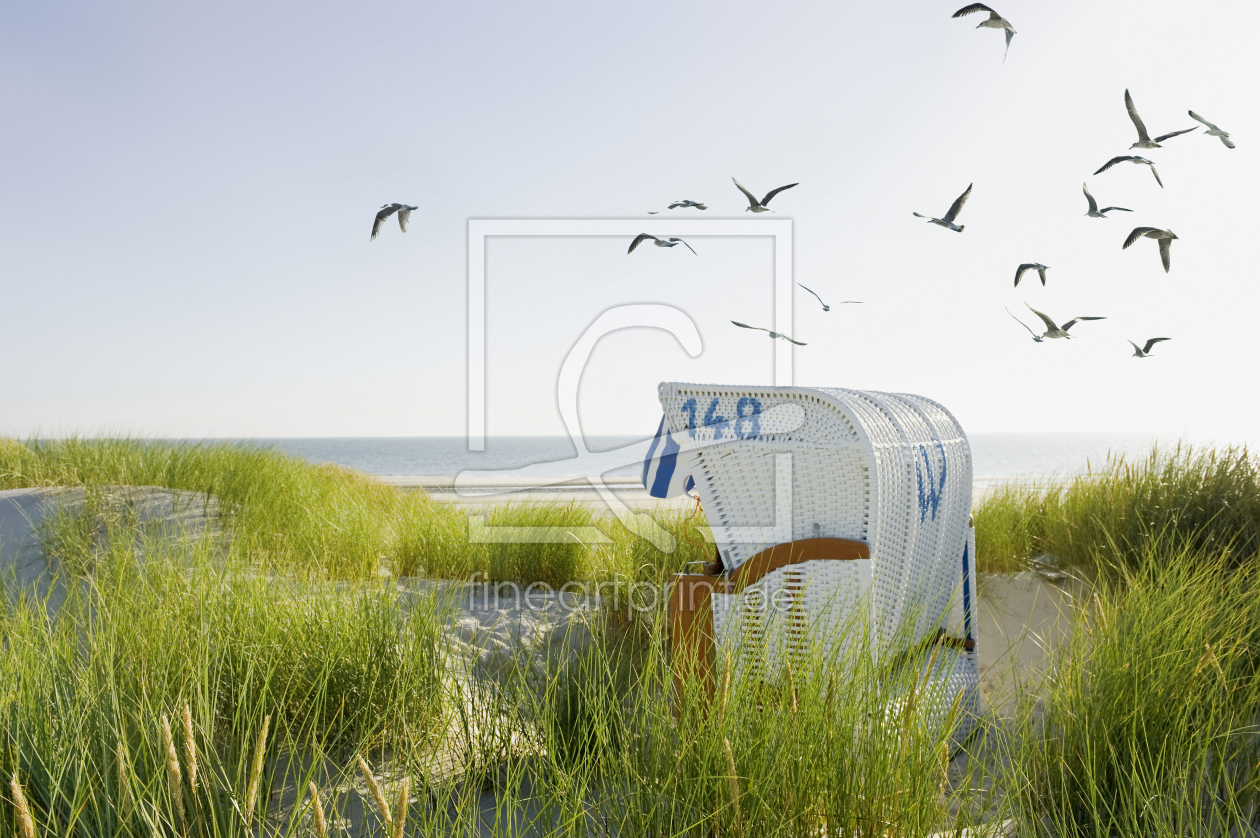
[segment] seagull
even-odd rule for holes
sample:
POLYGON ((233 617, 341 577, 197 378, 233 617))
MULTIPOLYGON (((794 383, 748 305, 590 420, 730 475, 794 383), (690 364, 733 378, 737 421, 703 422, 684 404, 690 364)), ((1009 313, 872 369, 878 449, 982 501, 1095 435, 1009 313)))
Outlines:
POLYGON ((1150 352, 1154 344, 1158 342, 1170 340, 1170 338, 1162 337, 1155 337, 1147 340, 1143 347, 1139 347, 1136 343, 1129 341, 1134 350, 1133 357, 1144 358, 1150 357, 1150 352))
POLYGON ((1170 271, 1170 252, 1171 240, 1179 238, 1170 230, 1162 230, 1151 227, 1139 227, 1132 230, 1123 245, 1122 249, 1126 249, 1143 236, 1158 240, 1161 259, 1166 273, 1170 271))
POLYGON ((694 254, 696 253, 692 247, 681 239, 676 237, 672 237, 667 239, 661 239, 646 233, 641 233, 634 239, 627 252, 628 254, 634 251, 640 243, 647 239, 651 239, 657 247, 664 247, 671 248, 681 244, 688 247, 694 254))
POLYGON ((732 179, 736 186, 746 197, 751 205, 745 211, 751 211, 755 213, 770 211, 766 206, 774 196, 780 192, 798 185, 798 183, 794 183, 774 189, 768 192, 759 203, 754 196, 733 177, 732 179))
POLYGON ((1138 156, 1118 156, 1110 160, 1094 173, 1096 175, 1108 170, 1115 165, 1122 162, 1132 162, 1136 164, 1143 164, 1149 166, 1157 182, 1163 188, 1162 182, 1152 161, 1138 156))
POLYGON ((370 240, 374 240, 379 233, 383 222, 391 215, 397 213, 400 227, 402 232, 406 232, 406 226, 409 220, 410 212, 418 207, 397 203, 383 205, 376 215, 371 234, 370 240))
POLYGON ((1131 144, 1130 148, 1151 149, 1163 147, 1159 144, 1165 140, 1195 130, 1191 128, 1173 132, 1159 136, 1152 141, 1148 135, 1145 127, 1137 111, 1127 88, 1125 94, 1125 102, 1128 113, 1137 130, 1139 138, 1137 143, 1131 144))
POLYGON ((1070 338, 1068 331, 1072 326, 1079 321, 1089 321, 1107 319, 1104 317, 1097 317, 1081 316, 1075 317, 1065 323, 1061 326, 1057 326, 1049 316, 1035 309, 1028 305, 1028 308, 1040 317, 1047 327, 1047 331, 1043 333, 1042 337, 1051 339, 1060 338, 1070 338))
POLYGON ((938 219, 933 217, 922 215, 916 212, 911 213, 915 216, 928 219, 929 223, 932 223, 960 233, 964 230, 965 225, 956 225, 953 223, 955 219, 961 211, 971 192, 973 184, 970 184, 967 189, 953 204, 943 218, 938 219))
POLYGON ((1210 130, 1203 132, 1206 134, 1219 137, 1224 145, 1228 148, 1232 149, 1236 146, 1229 138, 1229 133, 1224 131, 1194 112, 1188 111, 1190 117, 1207 126, 1210 130))
POLYGON ((1008 310, 1006 309, 1007 313, 1027 330, 1032 334, 1032 339, 1036 342, 1043 342, 1043 337, 1036 333, 1021 320, 1008 310))
POLYGON ((1046 276, 1045 272, 1050 267, 1037 263, 1025 263, 1018 266, 1015 277, 1014 285, 1017 287, 1024 273, 1029 270, 1036 269, 1040 277, 1043 288, 1046 283, 1046 276))
MULTIPOLYGON (((802 288, 817 298, 822 307, 822 311, 826 312, 830 311, 830 307, 822 301, 818 294, 802 284, 798 283, 802 288)), ((842 301, 838 304, 860 304, 864 301, 857 301, 848 300, 842 301)))
POLYGON ((1089 205, 1089 209, 1085 216, 1100 218, 1107 218, 1106 213, 1112 211, 1123 211, 1132 212, 1132 210, 1115 206, 1099 209, 1095 200, 1088 190, 1087 186, 1083 182, 1083 190, 1089 205))
POLYGON ((706 210, 709 208, 703 203, 685 199, 680 200, 676 200, 667 207, 672 210, 672 209, 680 207, 686 208, 691 207, 701 210, 706 210))
POLYGON ((1006 53, 1004 53, 1004 62, 1009 49, 1009 45, 1016 31, 1011 24, 998 13, 989 7, 980 3, 974 3, 955 12, 951 17, 958 18, 980 11, 988 12, 990 16, 987 20, 982 21, 976 28, 984 27, 1005 30, 1006 44, 1006 53))
POLYGON ((768 333, 769 337, 773 339, 781 338, 793 344, 803 346, 807 344, 800 342, 793 339, 784 334, 778 333, 764 328, 751 326, 746 324, 735 321, 730 321, 735 325, 742 328, 764 331, 768 333))

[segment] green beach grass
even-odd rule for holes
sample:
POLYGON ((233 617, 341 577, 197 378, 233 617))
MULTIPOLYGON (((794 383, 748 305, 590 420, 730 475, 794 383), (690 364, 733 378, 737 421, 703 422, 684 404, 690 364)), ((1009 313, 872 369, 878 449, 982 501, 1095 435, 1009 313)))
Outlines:
MULTIPOLYGON (((236 446, 74 440, 45 443, 0 442, 0 487, 77 485, 91 490, 81 508, 51 517, 40 536, 60 568, 64 602, 55 612, 25 592, 9 590, 0 617, 1 836, 306 836, 349 835, 800 836, 923 836, 1006 822, 1020 836, 1251 835, 1260 799, 1260 571, 1256 563, 1256 468, 1245 451, 1170 451, 1053 486, 999 490, 975 510, 981 568, 1020 567, 1033 552, 1054 552, 1093 584, 1070 609, 1071 639, 1053 654, 1045 681, 1027 685, 1003 716, 986 712, 974 736, 954 755, 929 733, 926 702, 888 700, 916 693, 916 669, 878 663, 853 643, 839 659, 814 652, 767 679, 743 679, 722 664, 715 684, 674 672, 663 612, 594 611, 582 620, 572 654, 540 659, 526 650, 483 669, 443 638, 449 602, 399 590, 380 570, 406 576, 422 563, 434 577, 481 570, 500 580, 659 579, 690 557, 703 558, 702 519, 668 519, 683 549, 668 555, 610 525, 611 545, 468 545, 463 513, 342 469, 312 466, 273 452, 236 446), (211 493, 224 510, 225 534, 155 534, 92 498, 101 487, 130 484, 211 493)), ((608 526, 577 509, 517 507, 492 513, 505 525, 608 526)))
POLYGON ((608 543, 582 544, 576 536, 564 543, 518 544, 470 543, 467 514, 432 500, 425 491, 393 489, 350 469, 329 465, 314 465, 267 448, 242 444, 165 442, 121 438, 18 441, 0 438, 0 489, 53 486, 87 487, 154 486, 216 497, 230 535, 231 553, 242 560, 288 573, 343 580, 373 578, 383 569, 397 576, 469 578, 478 571, 487 579, 522 583, 543 582, 557 587, 571 580, 662 580, 685 562, 711 559, 703 516, 657 515, 659 525, 673 536, 678 547, 671 553, 662 552, 609 518, 575 505, 499 506, 489 512, 485 524, 497 527, 550 527, 562 532, 595 526, 606 534, 608 543))
MULTIPOLYGON (((918 670, 880 666, 856 643, 840 658, 806 655, 775 679, 741 679, 727 667, 711 698, 706 683, 687 676, 677 697, 662 611, 654 610, 628 621, 623 613, 597 612, 581 627, 587 640, 570 656, 540 659, 526 653, 506 660, 488 677, 462 677, 469 669, 436 630, 444 615, 438 600, 420 597, 403 609, 394 586, 277 579, 227 560, 213 539, 192 537, 149 543, 131 521, 113 520, 97 536, 88 574, 61 579, 70 593, 54 617, 24 595, 5 603, 0 626, 8 653, 0 662, 0 694, 6 696, 0 769, 11 780, 0 832, 22 835, 25 815, 37 835, 320 836, 310 792, 313 783, 326 829, 351 814, 352 834, 423 835, 501 834, 658 836, 860 834, 924 834, 944 826, 969 826, 990 809, 966 782, 951 781, 947 751, 926 733, 927 702, 904 700, 890 716, 880 696, 914 696, 918 670)), ((54 519, 43 535, 49 548, 79 550, 83 522, 69 515, 54 519)))
MULTIPOLYGON (((10 591, 0 621, 6 654, 0 659, 3 741, 0 770, 18 782, 43 835, 249 834, 241 825, 264 806, 287 754, 314 753, 336 759, 375 748, 415 748, 439 735, 442 722, 442 663, 435 603, 425 600, 404 611, 392 585, 342 586, 269 578, 248 567, 225 566, 221 548, 213 539, 164 537, 155 541, 127 520, 111 520, 96 542, 89 576, 73 573, 84 568, 80 535, 88 528, 72 514, 55 517, 42 534, 49 550, 73 550, 60 581, 67 595, 54 615, 25 591, 10 591)), ((0 820, 0 834, 23 834, 14 810, 0 820)))
POLYGON ((592 613, 574 655, 541 660, 525 653, 504 661, 489 677, 461 678, 467 667, 440 638, 440 603, 421 597, 402 608, 394 586, 287 581, 224 565, 208 539, 147 544, 116 524, 87 577, 70 580, 71 593, 53 620, 30 599, 9 600, 1 616, 2 771, 11 782, 0 818, 0 834, 30 835, 105 836, 326 836, 330 827, 352 835, 797 836, 921 836, 1013 821, 1013 834, 1072 836, 1227 835, 1251 822, 1260 796, 1260 574, 1231 566, 1227 555, 1152 547, 1135 568, 1103 582, 1074 614, 1073 640, 1058 653, 1039 699, 1030 692, 1007 717, 984 716, 978 733, 955 755, 928 731, 929 703, 915 700, 918 666, 889 669, 853 645, 839 655, 807 654, 768 679, 749 679, 723 664, 711 683, 684 676, 678 693, 661 612, 642 614, 633 626, 611 612, 592 613))
POLYGON ((1109 456, 1100 468, 1062 482, 1006 484, 984 497, 974 508, 979 568, 997 572, 1017 569, 1038 553, 1052 553, 1071 566, 1103 572, 1115 565, 1133 566, 1154 542, 1228 553, 1233 562, 1251 561, 1260 553, 1260 462, 1244 447, 1196 449, 1186 444, 1163 450, 1156 447, 1143 459, 1109 456))
POLYGON ((1078 611, 1072 639, 1061 651, 1041 706, 1026 697, 1010 782, 1026 817, 1060 836, 1136 835, 1219 836, 1251 833, 1260 799, 1260 576, 1254 565, 1236 569, 1231 553, 1197 550, 1169 540, 1156 542, 1100 582, 1091 599, 1078 611))
MULTIPOLYGON (((432 500, 424 491, 392 489, 350 469, 309 463, 269 449, 245 444, 160 442, 121 438, 18 441, 0 438, 0 489, 47 486, 153 486, 207 494, 219 499, 235 556, 269 567, 333 579, 367 579, 385 569, 396 575, 468 578, 478 571, 487 579, 525 584, 538 581, 557 586, 572 580, 662 580, 689 562, 711 559, 705 516, 664 512, 653 516, 678 545, 672 553, 662 552, 612 519, 576 505, 515 505, 492 508, 485 523, 497 527, 550 527, 562 532, 595 526, 607 536, 608 543, 510 544, 469 543, 466 513, 432 500)), ((1170 450, 1155 449, 1141 461, 1110 456, 1100 468, 1062 482, 1003 484, 974 507, 979 571, 1004 572, 1020 568, 1035 554, 1051 553, 1075 567, 1098 569, 1140 554, 1153 539, 1167 537, 1193 547, 1226 550, 1240 562, 1260 554, 1260 465, 1245 448, 1205 449, 1178 446, 1170 450)))

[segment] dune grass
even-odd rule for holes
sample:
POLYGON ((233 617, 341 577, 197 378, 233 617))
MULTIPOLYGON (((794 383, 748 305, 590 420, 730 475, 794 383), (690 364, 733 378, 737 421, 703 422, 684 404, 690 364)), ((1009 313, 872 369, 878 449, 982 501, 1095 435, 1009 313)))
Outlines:
POLYGON ((574 624, 575 642, 567 653, 541 659, 527 649, 480 670, 442 639, 443 603, 373 580, 350 583, 279 574, 231 554, 213 537, 159 538, 90 504, 52 520, 43 535, 47 549, 62 552, 66 600, 56 613, 12 590, 0 615, 0 706, 1 834, 51 836, 248 836, 405 835, 925 836, 1014 819, 1017 836, 1246 835, 1260 801, 1260 572, 1228 549, 1196 546, 1174 534, 1121 552, 1110 542, 1088 560, 1098 565, 1123 556, 1073 612, 1073 631, 1039 692, 1031 688, 1007 718, 986 717, 961 754, 952 756, 919 693, 921 662, 878 661, 859 642, 806 653, 763 677, 745 677, 722 656, 714 679, 700 680, 669 655, 664 613, 601 610, 574 624))
POLYGON ((314 465, 267 448, 237 443, 206 444, 115 438, 18 441, 0 438, 0 489, 52 486, 86 487, 155 486, 213 497, 218 501, 234 557, 262 566, 331 580, 375 578, 383 570, 397 576, 469 577, 524 583, 539 581, 557 587, 571 580, 660 580, 686 562, 711 558, 703 516, 657 515, 658 524, 674 538, 677 547, 672 553, 659 550, 610 519, 576 505, 542 504, 503 506, 491 510, 483 523, 492 527, 547 527, 563 535, 593 527, 604 533, 606 541, 588 544, 573 534, 559 543, 487 543, 470 540, 468 516, 462 511, 434 501, 425 491, 391 489, 354 470, 331 465, 314 465))
MULTIPOLYGON (((385 571, 395 575, 485 579, 559 586, 571 580, 662 580, 688 563, 711 558, 705 516, 660 512, 652 517, 675 541, 673 552, 659 550, 609 517, 576 505, 536 504, 495 507, 484 514, 483 525, 496 528, 546 527, 561 535, 560 543, 483 543, 472 537, 466 512, 434 501, 423 491, 393 489, 351 469, 308 463, 270 449, 242 444, 72 438, 64 440, 0 440, 0 489, 33 486, 158 486, 217 498, 235 557, 266 567, 330 579, 368 579, 385 571), (592 527, 605 536, 598 542, 576 535, 592 527)), ((1063 482, 1003 485, 975 505, 978 568, 986 573, 1016 570, 1038 553, 1053 553, 1066 563, 1091 571, 1129 562, 1157 538, 1171 538, 1190 547, 1228 551, 1235 561, 1247 561, 1260 553, 1260 465, 1245 448, 1197 449, 1180 445, 1170 450, 1153 449, 1145 459, 1109 458, 1101 468, 1063 482)))
POLYGON ((1169 450, 1154 448, 1144 459, 1132 460, 1119 456, 1109 457, 1101 468, 1063 482, 1003 485, 977 503, 974 511, 979 569, 994 572, 1019 569, 1031 555, 1052 553, 1068 564, 1091 571, 1105 571, 1114 565, 1133 566, 1152 544, 1174 544, 1197 550, 1226 552, 1237 563, 1253 560, 1260 552, 1260 462, 1244 447, 1202 450, 1180 444, 1169 450))
MULTIPOLYGON (((716 685, 683 671, 683 690, 676 694, 663 612, 597 612, 578 625, 570 654, 539 658, 526 648, 479 674, 439 636, 440 599, 401 597, 395 587, 277 579, 225 559, 212 538, 152 541, 125 521, 113 521, 92 540, 93 560, 74 564, 87 574, 61 580, 68 595, 55 615, 23 595, 5 602, 0 629, 8 654, 0 660, 0 695, 5 695, 0 773, 14 781, 0 810, 0 834, 20 834, 25 811, 37 835, 114 836, 305 836, 345 825, 350 835, 785 835, 924 835, 939 828, 971 826, 989 807, 948 768, 946 747, 929 733, 930 702, 914 700, 919 667, 877 662, 856 643, 837 656, 804 653, 786 670, 746 679, 730 667, 716 685), (903 696, 891 712, 885 700, 903 696)), ((49 525, 47 545, 77 545, 82 523, 65 516, 49 525)))
POLYGON ((1199 550, 1157 541, 1135 561, 1102 580, 1077 617, 1074 633, 1052 672, 1040 715, 1027 698, 1011 784, 1030 822, 1044 824, 1058 836, 1137 835, 1219 836, 1251 833, 1260 797, 1260 578, 1255 567, 1231 568, 1230 554, 1199 550))
POLYGON ((494 687, 507 725, 518 730, 519 751, 500 753, 502 820, 520 825, 534 812, 543 828, 531 833, 642 836, 677 835, 712 836, 926 835, 943 829, 971 827, 1001 811, 968 773, 950 765, 950 747, 942 735, 960 715, 934 727, 928 721, 935 708, 919 681, 921 659, 906 665, 876 662, 859 643, 840 653, 807 652, 761 677, 750 677, 736 664, 724 665, 710 682, 683 668, 681 690, 673 690, 680 662, 665 653, 664 633, 658 621, 648 632, 647 643, 628 651, 606 626, 584 652, 554 667, 521 666, 494 687))
MULTIPOLYGON (((338 759, 376 747, 418 747, 441 733, 443 667, 435 602, 424 600, 404 608, 393 585, 368 584, 352 587, 269 578, 246 566, 225 566, 221 547, 209 538, 155 538, 125 521, 112 521, 93 543, 94 559, 66 564, 56 583, 66 596, 54 611, 49 600, 32 600, 30 590, 9 590, 0 618, 5 654, 0 659, 1 734, 0 771, 19 785, 42 835, 249 835, 245 824, 262 813, 277 781, 280 755, 313 752, 338 759)), ((45 533, 46 547, 80 549, 83 524, 69 515, 52 520, 45 533)), ((22 828, 6 811, 0 822, 0 835, 22 828)), ((300 767, 310 780, 320 767, 312 763, 300 767)))

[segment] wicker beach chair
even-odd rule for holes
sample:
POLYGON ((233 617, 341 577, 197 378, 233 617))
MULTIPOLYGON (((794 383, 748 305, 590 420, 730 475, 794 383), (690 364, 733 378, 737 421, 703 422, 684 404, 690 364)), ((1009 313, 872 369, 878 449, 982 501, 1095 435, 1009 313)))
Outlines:
POLYGON ((973 633, 974 547, 970 517, 971 456, 964 432, 945 407, 919 396, 824 388, 726 386, 664 382, 658 390, 665 416, 644 468, 644 485, 658 493, 688 488, 702 500, 715 543, 715 562, 703 573, 674 576, 670 602, 674 650, 710 672, 717 654, 730 661, 739 678, 765 679, 796 656, 816 653, 819 642, 830 643, 838 661, 846 643, 863 642, 877 660, 918 668, 920 695, 930 696, 932 723, 944 724, 953 707, 951 737, 966 737, 978 708, 978 671, 973 633))

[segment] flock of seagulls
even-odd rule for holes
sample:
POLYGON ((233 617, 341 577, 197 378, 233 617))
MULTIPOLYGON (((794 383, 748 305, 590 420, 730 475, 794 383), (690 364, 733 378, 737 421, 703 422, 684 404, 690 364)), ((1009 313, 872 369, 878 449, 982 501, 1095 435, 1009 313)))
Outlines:
MULTIPOLYGON (((792 183, 776 188, 768 192, 759 200, 732 176, 733 183, 748 201, 749 206, 744 209, 755 213, 772 212, 767 206, 774 196, 800 184, 792 183)), ((685 246, 695 254, 695 250, 681 238, 673 237, 662 239, 647 233, 641 233, 633 239, 626 253, 633 253, 642 242, 650 240, 658 247, 670 248, 680 244, 685 246)), ((803 346, 808 344, 794 339, 785 334, 735 321, 731 321, 736 327, 767 332, 771 339, 782 339, 794 344, 803 346)), ((708 206, 703 202, 686 199, 673 201, 666 209, 691 208, 699 210, 707 210, 708 206)), ((817 298, 824 312, 830 311, 830 307, 821 299, 818 294, 802 285, 801 287, 817 298)), ((858 303, 862 301, 847 300, 842 303, 858 303)), ((659 211, 649 211, 648 214, 659 214, 659 211)))
MULTIPOLYGON (((1179 130, 1157 136, 1152 141, 1138 112, 1128 89, 1125 89, 1124 99, 1127 112, 1138 134, 1138 140, 1129 148, 1150 149, 1162 148, 1161 143, 1171 138, 1194 131, 1194 127, 1179 130)), ((1178 238, 1171 230, 1148 227, 1138 227, 1133 229, 1123 244, 1123 249, 1127 249, 1139 238, 1146 237, 1158 240, 1162 265, 1166 273, 1170 272, 1170 246, 1172 240, 1178 238)), ((1093 174, 1097 175, 1124 161, 1140 165, 1147 165, 1161 188, 1163 184, 1153 162, 1141 156, 1124 155, 1112 158, 1093 174)), ((1189 116, 1207 127, 1205 134, 1219 137, 1227 148, 1235 148, 1234 144, 1229 138, 1229 134, 1190 110, 1189 116)), ((1110 207, 1100 211, 1086 187, 1085 192, 1090 208, 1087 215, 1095 217, 1105 217, 1105 213, 1114 210, 1132 211, 1117 207, 1110 207)))
MULTIPOLYGON (((1124 96, 1126 110, 1137 132, 1138 138, 1130 147, 1144 150, 1162 148, 1161 143, 1177 136, 1195 131, 1194 127, 1174 131, 1151 138, 1137 110, 1130 92, 1126 88, 1124 96)), ((1142 237, 1156 240, 1165 274, 1171 271, 1171 242, 1179 237, 1170 230, 1144 226, 1134 228, 1123 243, 1122 249, 1127 249, 1142 237)), ((1058 326, 1048 315, 1029 307, 1044 323, 1047 330, 1039 334, 1007 309, 1007 313, 1028 331, 1034 341, 1039 343, 1047 339, 1070 338, 1069 330, 1076 322, 1106 319, 1102 317, 1080 316, 1058 326)), ((926 218, 928 222, 962 234, 966 226, 954 223, 972 192, 973 183, 960 195, 941 219, 913 212, 914 217, 926 218)), ((1007 46, 1015 32, 1008 22, 995 11, 985 5, 977 3, 961 9, 952 16, 957 18, 979 11, 987 11, 991 16, 979 26, 1006 29, 1007 46)), ((1098 175, 1121 163, 1127 162, 1149 166, 1160 188, 1164 188, 1153 161, 1133 154, 1113 157, 1093 174, 1098 175)), ((1088 204, 1087 218, 1108 218, 1107 213, 1115 211, 1132 212, 1129 208, 1115 206, 1100 207, 1084 182, 1081 187, 1088 204)), ((1013 286, 1018 287, 1026 272, 1036 271, 1044 288, 1049 266, 1039 263, 1022 263, 1016 269, 1013 286)), ((1208 128, 1204 134, 1219 137, 1228 149, 1235 147, 1228 133, 1192 111, 1188 115, 1208 128)), ((1166 337, 1149 339, 1143 348, 1129 340, 1135 349, 1134 356, 1141 358, 1150 357, 1151 347, 1158 342, 1170 340, 1166 337)))
MULTIPOLYGON (((1151 137, 1137 110, 1130 92, 1126 88, 1124 95, 1126 111, 1137 132, 1137 139, 1129 149, 1161 149, 1164 141, 1198 130, 1194 127, 1177 130, 1151 137)), ((1099 316, 1078 316, 1058 325, 1050 316, 1025 304, 1045 324, 1046 330, 1039 334, 1007 308, 1007 313, 1027 330, 1035 342, 1040 343, 1048 339, 1071 338, 1069 331, 1077 322, 1107 319, 1099 316)), ((1012 24, 994 9, 981 3, 974 3, 957 10, 951 18, 960 18, 979 12, 989 13, 976 27, 1000 30, 1005 34, 1004 62, 1016 31, 1012 24)), ((1171 230, 1152 227, 1135 227, 1122 244, 1125 250, 1143 237, 1156 240, 1165 274, 1171 271, 1171 242, 1178 238, 1171 230)), ((955 223, 972 193, 973 182, 953 203, 941 218, 913 212, 914 216, 941 227, 959 233, 965 232, 965 225, 955 223)), ((375 215, 370 239, 375 241, 388 217, 396 214, 401 231, 405 233, 411 212, 418 207, 399 203, 384 204, 375 215)), ((777 194, 800 185, 795 182, 770 190, 760 200, 732 176, 734 185, 749 203, 745 210, 755 213, 773 212, 768 205, 777 194)), ((1137 155, 1121 155, 1112 158, 1094 172, 1095 177, 1122 163, 1148 166, 1160 189, 1164 186, 1153 161, 1137 155)), ((626 254, 632 253, 646 240, 660 248, 673 248, 681 244, 698 256, 689 243, 678 237, 662 238, 642 232, 630 244, 626 254)), ((1087 218, 1107 218, 1109 212, 1134 212, 1128 208, 1117 206, 1100 207, 1084 182, 1081 188, 1088 204, 1087 218)), ((1188 115, 1207 129, 1202 133, 1219 138, 1228 149, 1236 148, 1230 134, 1190 109, 1188 115)), ((1020 264, 1015 271, 1014 286, 1018 287, 1027 271, 1036 271, 1044 288, 1050 266, 1034 262, 1020 264)), ((782 333, 736 321, 729 321, 738 328, 766 332, 771 340, 781 339, 800 346, 808 345, 782 333)), ((1134 357, 1149 358, 1154 344, 1170 340, 1167 336, 1147 339, 1143 347, 1131 341, 1134 357)), ((681 198, 669 204, 667 210, 685 209, 708 210, 707 203, 681 198)), ((824 313, 832 308, 813 290, 801 284, 802 289, 816 298, 824 313)), ((845 300, 838 304, 861 304, 856 300, 845 300)), ((659 210, 647 214, 659 214, 659 210)))

